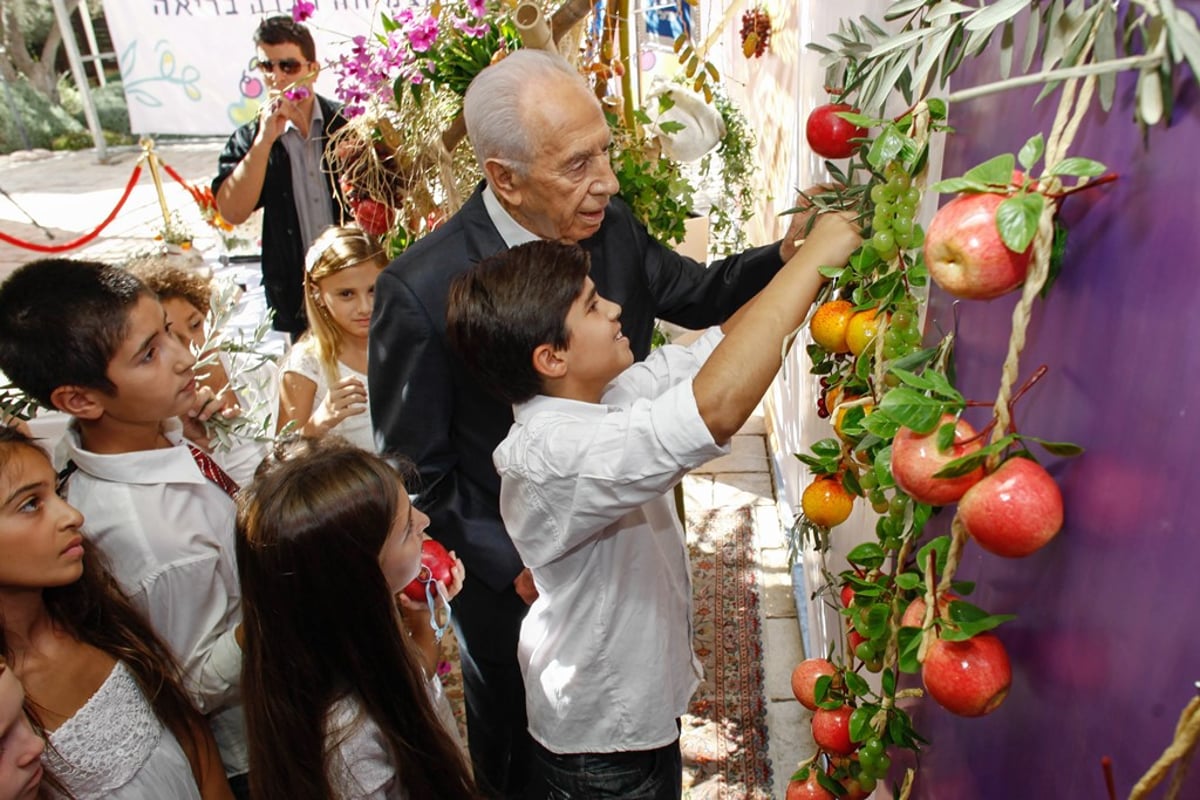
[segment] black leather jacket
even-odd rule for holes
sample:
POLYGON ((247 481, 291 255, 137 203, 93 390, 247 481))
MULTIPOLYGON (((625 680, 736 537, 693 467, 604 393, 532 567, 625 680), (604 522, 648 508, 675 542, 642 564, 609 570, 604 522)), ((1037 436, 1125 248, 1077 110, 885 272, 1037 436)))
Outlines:
MULTIPOLYGON (((282 142, 277 140, 270 150, 263 188, 254 208, 264 208, 262 227, 262 273, 267 305, 275 311, 273 328, 296 335, 307 329, 304 310, 303 287, 305 244, 301 236, 292 185, 290 158, 282 142)), ((219 159, 218 173, 211 183, 214 196, 225 180, 250 150, 258 131, 257 119, 238 128, 230 137, 219 159)), ((331 209, 335 221, 350 219, 350 215, 327 159, 323 156, 322 169, 328 179, 331 209)), ((323 136, 325 140, 346 124, 338 103, 317 95, 324 122, 323 136)))

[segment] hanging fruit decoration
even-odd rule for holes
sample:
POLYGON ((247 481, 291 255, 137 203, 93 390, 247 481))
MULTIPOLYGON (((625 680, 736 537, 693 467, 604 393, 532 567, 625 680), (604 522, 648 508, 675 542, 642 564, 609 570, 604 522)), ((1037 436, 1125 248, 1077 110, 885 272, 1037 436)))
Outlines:
POLYGON ((740 32, 743 53, 746 58, 761 57, 768 48, 771 34, 771 20, 769 14, 762 6, 758 5, 744 12, 741 19, 742 23, 740 32))

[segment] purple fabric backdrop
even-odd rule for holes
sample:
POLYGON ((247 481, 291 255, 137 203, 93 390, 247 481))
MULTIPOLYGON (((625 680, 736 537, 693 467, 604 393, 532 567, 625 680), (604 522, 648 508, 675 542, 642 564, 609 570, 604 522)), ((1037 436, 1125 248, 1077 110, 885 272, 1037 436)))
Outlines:
MULTIPOLYGON (((988 718, 958 719, 926 699, 914 706, 914 722, 933 742, 922 754, 916 797, 932 800, 1040 798, 1107 798, 1099 760, 1112 756, 1121 799, 1170 741, 1178 715, 1200 681, 1200 637, 1189 622, 1199 607, 1200 532, 1196 523, 1197 471, 1193 451, 1200 442, 1200 192, 1196 162, 1200 143, 1200 94, 1190 76, 1182 83, 1172 127, 1151 129, 1146 145, 1132 120, 1133 82, 1123 78, 1112 113, 1095 112, 1075 140, 1070 154, 1096 158, 1121 175, 1118 182, 1067 199, 1062 213, 1071 233, 1064 270, 1047 301, 1036 306, 1022 363, 1022 380, 1044 362, 1050 372, 1018 405, 1016 420, 1022 433, 1083 444, 1088 452, 1077 460, 1042 459, 1064 490, 1067 526, 1046 549, 1024 560, 1005 560, 968 545, 959 577, 980 582, 971 600, 992 612, 1019 615, 998 630, 1013 661, 1013 685, 1007 701, 988 718)), ((1058 94, 1034 106, 1035 91, 1002 94, 952 107, 950 121, 959 132, 948 141, 944 175, 956 175, 998 153, 1015 152, 1032 133, 1049 131, 1058 94)), ((1016 295, 989 302, 959 304, 958 384, 969 399, 991 400, 996 392, 1016 295)), ((979 61, 956 74, 956 87, 995 81, 995 65, 979 61)), ((934 288, 928 319, 945 328, 953 324, 951 298, 934 288)), ((1199 765, 1191 770, 1182 798, 1200 798, 1199 765)), ((949 509, 932 523, 935 533, 949 529, 949 509)), ((975 409, 967 417, 977 425, 987 421, 986 411, 975 409)), ((1179 3, 1196 15, 1200 1, 1179 3)))

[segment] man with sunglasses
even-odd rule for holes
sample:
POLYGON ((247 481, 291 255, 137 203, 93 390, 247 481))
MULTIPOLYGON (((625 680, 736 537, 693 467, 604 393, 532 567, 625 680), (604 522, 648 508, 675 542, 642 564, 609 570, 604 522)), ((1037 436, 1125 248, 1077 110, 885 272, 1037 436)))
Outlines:
POLYGON ((312 82, 319 71, 313 37, 306 27, 286 15, 266 17, 255 31, 256 63, 269 92, 257 119, 235 130, 222 153, 212 187, 220 213, 229 223, 240 224, 260 207, 264 209, 262 232, 262 272, 267 305, 275 311, 273 327, 297 337, 306 330, 303 296, 304 257, 308 247, 323 229, 348 217, 338 183, 324 154, 326 141, 346 123, 338 103, 313 93, 312 82))

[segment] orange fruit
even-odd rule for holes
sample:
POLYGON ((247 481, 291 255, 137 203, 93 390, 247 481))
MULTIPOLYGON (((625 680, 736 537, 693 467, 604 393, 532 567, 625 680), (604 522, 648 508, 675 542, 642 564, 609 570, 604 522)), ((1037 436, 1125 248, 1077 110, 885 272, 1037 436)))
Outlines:
POLYGON ((823 527, 833 527, 842 523, 847 519, 853 508, 854 497, 844 487, 839 478, 832 476, 819 476, 803 492, 801 502, 803 514, 814 524, 823 527))
POLYGON ((827 351, 833 353, 848 353, 847 328, 853 315, 853 304, 845 300, 834 300, 822 304, 814 313, 810 321, 810 331, 814 342, 827 351))
POLYGON ((846 328, 846 341, 850 352, 856 356, 862 353, 874 339, 878 329, 880 321, 877 317, 877 309, 873 308, 855 313, 851 318, 846 328))

